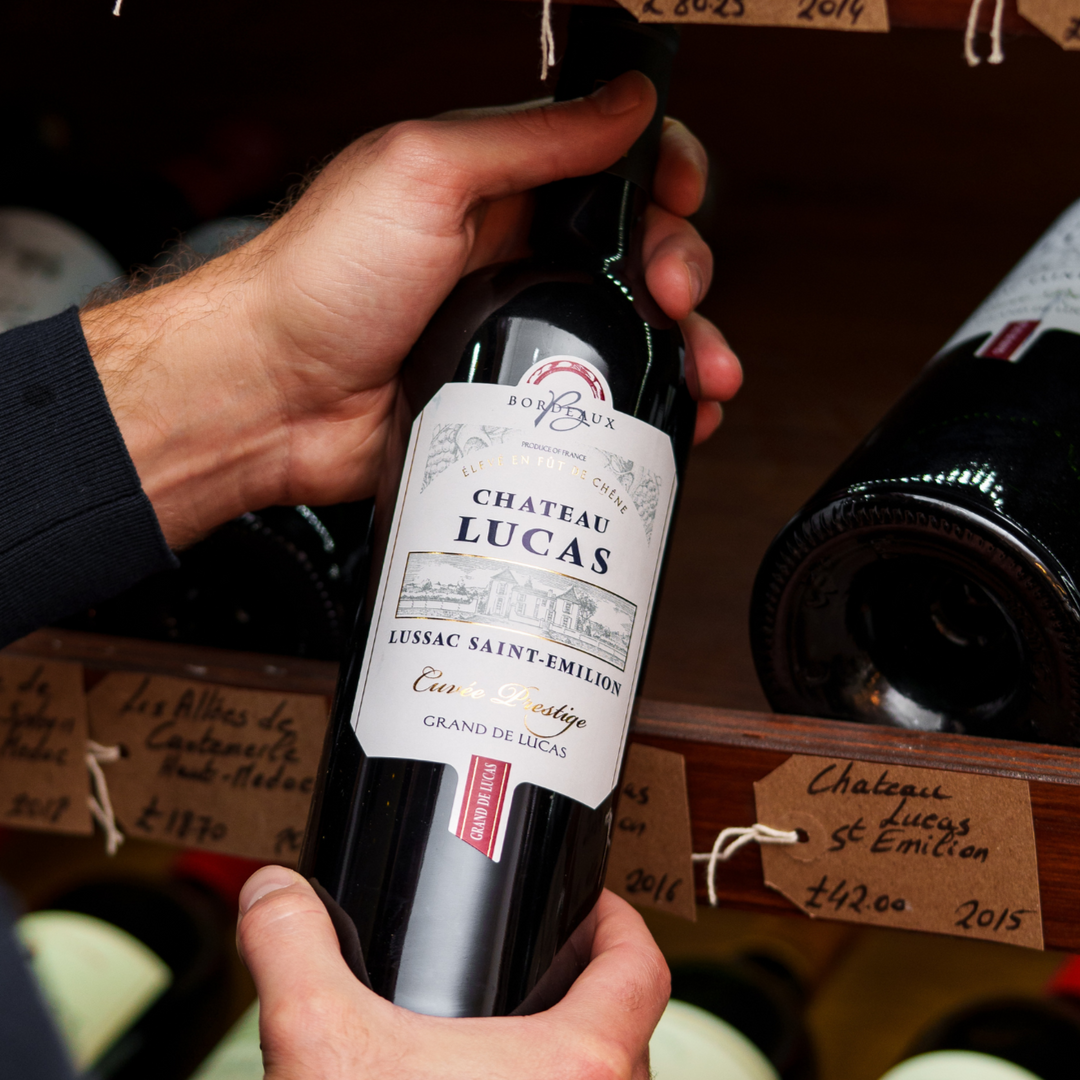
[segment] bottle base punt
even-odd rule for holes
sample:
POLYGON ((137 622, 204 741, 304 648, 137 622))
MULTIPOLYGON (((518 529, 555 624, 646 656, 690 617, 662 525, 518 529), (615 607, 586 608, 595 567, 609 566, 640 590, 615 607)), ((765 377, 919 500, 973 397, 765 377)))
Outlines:
POLYGON ((919 730, 946 731, 1064 744, 1075 743, 1080 735, 1080 657, 1070 632, 1070 583, 1032 542, 1002 523, 909 490, 904 492, 845 493, 782 532, 764 562, 756 589, 751 628, 756 663, 771 705, 778 711, 866 721, 919 730))

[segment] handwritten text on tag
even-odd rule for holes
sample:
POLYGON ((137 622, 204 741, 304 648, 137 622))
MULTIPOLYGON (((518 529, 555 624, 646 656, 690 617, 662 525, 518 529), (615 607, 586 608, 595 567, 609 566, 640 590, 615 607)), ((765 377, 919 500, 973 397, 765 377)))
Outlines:
POLYGON ((1080 49, 1080 0, 1017 0, 1017 8, 1020 15, 1065 49, 1080 49))
POLYGON ((291 864, 297 860, 328 718, 324 697, 248 690, 157 676, 113 672, 89 693, 91 732, 100 743, 122 745, 124 758, 104 768, 113 804, 124 831, 133 836, 291 864))
POLYGON ((695 921, 696 913, 690 825, 684 761, 682 755, 635 742, 629 748, 615 811, 612 843, 606 877, 606 886, 632 903, 655 908, 695 921))
POLYGON ((761 848, 765 880, 810 916, 980 938, 1042 948, 1042 930, 1036 849, 1027 782, 973 774, 796 755, 754 785, 758 820, 771 826, 805 833, 806 843, 761 848))
POLYGON ((15 827, 88 835, 92 830, 87 800, 90 792, 85 756, 88 730, 82 668, 78 664, 0 657, 0 823, 15 827))
POLYGON ((772 26, 864 32, 887 32, 890 26, 886 0, 619 0, 620 4, 629 10, 642 22, 681 23, 696 23, 721 25, 772 26))

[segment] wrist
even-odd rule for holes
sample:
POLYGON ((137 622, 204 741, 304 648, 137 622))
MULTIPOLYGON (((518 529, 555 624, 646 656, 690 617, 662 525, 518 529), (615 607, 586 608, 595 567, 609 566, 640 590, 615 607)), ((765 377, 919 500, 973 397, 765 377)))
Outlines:
POLYGON ((180 549, 240 512, 281 501, 284 471, 280 465, 284 444, 281 406, 266 370, 253 311, 257 274, 242 265, 245 253, 240 249, 177 280, 80 315, 84 333, 113 414, 169 546, 180 549))

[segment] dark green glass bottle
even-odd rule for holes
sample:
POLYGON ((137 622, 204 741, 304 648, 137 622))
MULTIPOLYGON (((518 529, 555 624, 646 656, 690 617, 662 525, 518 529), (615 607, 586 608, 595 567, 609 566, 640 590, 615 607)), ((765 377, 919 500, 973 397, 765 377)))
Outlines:
POLYGON ((345 663, 301 862, 334 915, 346 959, 380 994, 417 1012, 451 1016, 537 1011, 558 999, 578 971, 568 939, 594 906, 602 887, 615 785, 652 601, 653 575, 628 571, 632 559, 662 560, 670 501, 692 437, 694 405, 686 388, 682 336, 647 294, 641 258, 642 218, 657 154, 664 95, 678 35, 671 28, 643 26, 619 10, 575 9, 556 97, 577 98, 630 69, 643 70, 657 86, 659 102, 653 122, 624 159, 600 175, 560 181, 537 192, 531 258, 477 271, 463 280, 432 319, 404 365, 403 388, 412 431, 404 477, 387 469, 387 487, 377 495, 375 565, 383 567, 345 663), (610 739, 598 751, 527 718, 528 731, 503 704, 512 694, 536 696, 536 713, 589 718, 578 735, 610 739))
POLYGON ((752 601, 751 636, 757 670, 770 703, 776 711, 1059 744, 1080 743, 1080 345, 1080 210, 1079 203, 1066 212, 925 370, 913 387, 778 535, 760 567, 752 601))

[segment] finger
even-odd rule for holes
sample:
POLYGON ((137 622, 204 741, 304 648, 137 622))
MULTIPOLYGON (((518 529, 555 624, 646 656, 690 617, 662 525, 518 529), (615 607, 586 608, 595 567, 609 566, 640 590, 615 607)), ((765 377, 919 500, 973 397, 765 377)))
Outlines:
POLYGON ((711 401, 698 403, 695 421, 695 427, 693 439, 693 445, 698 445, 706 441, 719 427, 723 418, 723 411, 719 402, 711 401))
POLYGON ((491 202, 483 206, 478 220, 474 239, 463 274, 494 263, 525 258, 529 254, 528 237, 532 214, 533 200, 530 193, 524 193, 491 202))
MULTIPOLYGON (((256 872, 241 889, 237 942, 240 954, 253 978, 260 1001, 260 1024, 266 1053, 304 1054, 308 1039, 319 1039, 319 1031, 328 1029, 335 1015, 349 1010, 359 996, 367 995, 375 1008, 379 999, 359 983, 342 958, 338 940, 326 909, 308 882, 298 873, 272 865, 256 872)), ((352 1022, 357 1040, 364 1040, 368 1033, 354 1018, 352 1022)))
POLYGON ((699 209, 705 194, 709 168, 708 156, 703 145, 682 122, 665 116, 661 137, 659 157, 654 178, 653 197, 657 203, 675 215, 688 216, 699 209))
POLYGON ((650 293, 669 317, 684 320, 701 301, 711 284, 713 261, 710 249, 694 228, 686 221, 652 204, 646 212, 643 254, 646 270, 646 280, 650 293))
POLYGON ((437 180, 444 192, 457 192, 470 205, 479 200, 504 198, 558 179, 603 171, 620 158, 647 125, 655 109, 656 93, 649 79, 633 70, 606 84, 588 97, 521 110, 503 110, 493 114, 466 118, 399 124, 383 133, 379 151, 398 149, 385 157, 399 173, 414 174, 428 185, 437 180))
POLYGON ((717 327, 710 321, 695 312, 679 323, 687 349, 686 373, 688 385, 692 395, 699 401, 726 401, 733 397, 742 384, 743 374, 739 360, 717 327))
MULTIPOLYGON (((653 181, 653 198, 658 204, 677 216, 689 216, 698 210, 704 198, 709 170, 708 155, 703 145, 682 122, 665 116, 661 133, 658 159, 653 181)), ((486 107, 452 110, 432 118, 441 121, 463 121, 494 117, 536 110, 552 104, 552 98, 544 98, 505 106, 486 107)))
POLYGON ((454 109, 437 114, 431 118, 437 120, 464 120, 483 117, 500 115, 511 112, 519 112, 542 107, 554 103, 551 95, 527 101, 497 106, 484 106, 454 109))
POLYGON ((593 1037, 601 1032, 610 1046, 633 1070, 644 1059, 649 1038, 665 1007, 670 993, 670 974, 665 961, 639 914, 623 900, 604 889, 595 909, 596 926, 590 962, 559 1004, 553 1007, 546 1015, 593 1037))
MULTIPOLYGON (((703 148, 682 124, 667 118, 661 145, 661 156, 656 175, 655 196, 659 204, 667 203, 666 210, 654 204, 646 216, 645 257, 661 255, 658 284, 661 295, 657 299, 672 318, 682 318, 701 300, 711 281, 712 255, 705 243, 691 226, 677 216, 697 209, 704 187, 704 173, 707 163, 703 148), (663 302, 670 295, 671 308, 663 302)), ((527 253, 527 242, 532 206, 530 194, 520 194, 489 203, 485 208, 465 272, 499 261, 524 257, 527 253)), ((474 109, 446 115, 455 119, 497 115, 500 110, 474 109)), ((536 108, 541 102, 511 109, 536 108)))

